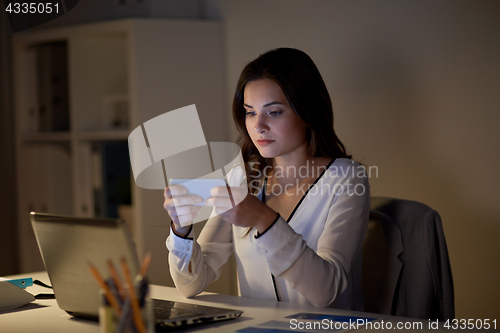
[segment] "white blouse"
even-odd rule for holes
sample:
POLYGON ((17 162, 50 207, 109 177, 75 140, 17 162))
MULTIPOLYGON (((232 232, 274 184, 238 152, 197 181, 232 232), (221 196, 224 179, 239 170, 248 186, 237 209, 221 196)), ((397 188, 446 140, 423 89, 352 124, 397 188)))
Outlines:
POLYGON ((169 252, 170 272, 178 290, 187 297, 193 296, 201 292, 212 282, 218 279, 223 266, 233 251, 236 255, 239 292, 240 296, 272 300, 277 300, 276 292, 281 301, 313 305, 317 307, 332 307, 359 311, 363 311, 363 299, 361 291, 361 250, 369 219, 370 201, 370 191, 368 179, 364 168, 352 160, 341 158, 334 161, 309 189, 291 215, 288 222, 280 217, 273 226, 257 239, 255 228, 245 237, 247 228, 234 226, 222 220, 220 216, 210 217, 197 240, 192 232, 185 238, 177 237, 172 230, 166 242, 169 252), (191 274, 187 267, 191 261, 191 274), (273 281, 272 275, 274 275, 276 290, 273 281))

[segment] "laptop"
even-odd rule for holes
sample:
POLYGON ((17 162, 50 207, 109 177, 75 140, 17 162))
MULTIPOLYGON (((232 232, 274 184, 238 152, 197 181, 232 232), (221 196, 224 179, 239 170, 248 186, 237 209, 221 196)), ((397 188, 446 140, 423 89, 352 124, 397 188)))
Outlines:
MULTIPOLYGON (((140 269, 138 256, 127 224, 122 219, 83 218, 46 214, 31 212, 31 221, 45 267, 53 287, 56 300, 60 308, 75 317, 82 317, 96 320, 98 316, 99 300, 99 287, 88 269, 88 262, 92 263, 105 279, 109 274, 107 260, 111 259, 117 268, 121 258, 125 257, 128 264, 131 276, 136 276, 140 269)), ((242 311, 197 305, 173 301, 153 299, 153 307, 155 315, 155 327, 158 331, 191 325, 225 320, 240 317, 242 311)), ((121 269, 116 270, 121 274, 121 269)))

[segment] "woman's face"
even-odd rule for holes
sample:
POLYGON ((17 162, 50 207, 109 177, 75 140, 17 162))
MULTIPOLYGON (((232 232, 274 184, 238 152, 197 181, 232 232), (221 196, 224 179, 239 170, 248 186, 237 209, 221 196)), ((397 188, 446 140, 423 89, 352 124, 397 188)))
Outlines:
POLYGON ((261 79, 247 83, 244 92, 244 106, 246 110, 246 128, 253 142, 258 149, 261 155, 266 158, 272 158, 289 155, 297 151, 307 145, 306 136, 306 131, 307 127, 291 108, 280 86, 275 82, 269 79, 261 79))

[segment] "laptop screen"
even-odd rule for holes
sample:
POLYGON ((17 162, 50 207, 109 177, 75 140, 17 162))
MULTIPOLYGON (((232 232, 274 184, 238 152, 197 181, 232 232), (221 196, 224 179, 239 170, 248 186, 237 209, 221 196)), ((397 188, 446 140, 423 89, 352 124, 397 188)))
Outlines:
MULTIPOLYGON (((125 257, 129 267, 131 275, 135 276, 139 270, 139 263, 135 247, 128 227, 122 220, 90 218, 80 218, 36 213, 31 212, 31 220, 40 251, 48 274, 52 284, 58 305, 64 310, 74 315, 87 316, 98 316, 99 298, 99 287, 89 270, 88 263, 93 264, 105 279, 110 276, 106 260, 110 259, 117 268, 120 264, 120 258, 125 257)), ((122 270, 118 270, 120 275, 122 270)))

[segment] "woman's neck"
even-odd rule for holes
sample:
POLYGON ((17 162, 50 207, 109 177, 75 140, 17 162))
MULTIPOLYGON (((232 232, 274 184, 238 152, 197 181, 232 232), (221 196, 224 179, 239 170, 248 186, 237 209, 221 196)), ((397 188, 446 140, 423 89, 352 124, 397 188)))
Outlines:
POLYGON ((327 166, 331 159, 326 157, 313 157, 308 155, 306 150, 301 152, 298 151, 293 154, 289 154, 277 157, 273 159, 273 171, 271 177, 273 183, 278 183, 282 185, 294 183, 298 180, 300 181, 315 180, 327 166))

